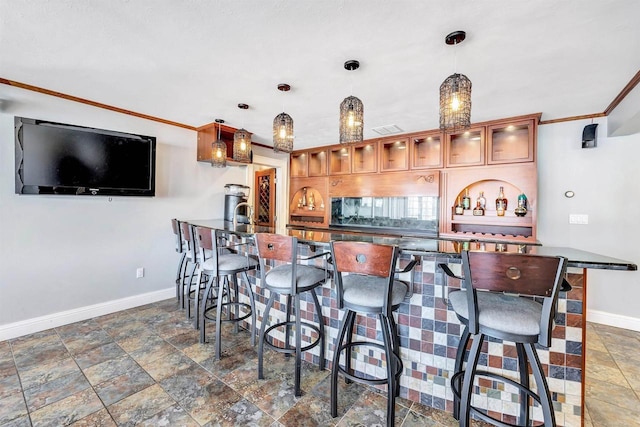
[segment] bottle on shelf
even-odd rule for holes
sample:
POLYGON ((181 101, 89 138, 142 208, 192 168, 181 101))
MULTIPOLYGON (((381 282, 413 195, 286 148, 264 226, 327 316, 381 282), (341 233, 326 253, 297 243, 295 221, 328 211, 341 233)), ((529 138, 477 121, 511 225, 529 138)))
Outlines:
POLYGON ((504 187, 500 186, 498 198, 496 200, 496 210, 497 216, 504 216, 507 209, 508 201, 507 199, 504 195, 504 187))
POLYGON ((315 208, 315 199, 312 191, 309 192, 308 201, 308 209, 310 210, 314 210, 315 208))
POLYGON ((482 191, 480 191, 477 200, 484 211, 485 209, 486 211, 486 199, 484 196, 484 192, 482 191))
POLYGON ((305 187, 303 187, 302 197, 301 199, 301 203, 302 207, 306 207, 307 203, 307 188, 305 187))
POLYGON ((481 203, 478 199, 476 207, 473 210, 473 215, 476 216, 484 216, 485 214, 485 210, 481 205, 481 203))
POLYGON ((468 188, 465 189, 465 194, 462 199, 462 203, 463 207, 464 210, 468 210, 471 209, 471 197, 470 199, 468 188))
POLYGON ((463 215, 464 213, 464 208, 461 202, 460 196, 459 198, 458 196, 457 203, 455 206, 454 211, 456 215, 463 215))
POLYGON ((526 216, 527 212, 527 199, 525 194, 521 193, 518 197, 517 202, 517 206, 514 211, 515 215, 521 217, 526 216))

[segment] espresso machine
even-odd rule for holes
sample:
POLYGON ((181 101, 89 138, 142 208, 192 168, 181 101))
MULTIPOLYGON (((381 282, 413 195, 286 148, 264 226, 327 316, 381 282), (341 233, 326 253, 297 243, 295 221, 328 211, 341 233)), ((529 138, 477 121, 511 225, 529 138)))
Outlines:
POLYGON ((238 208, 237 215, 237 224, 250 224, 250 219, 246 212, 249 212, 248 200, 250 189, 250 187, 239 184, 226 184, 225 187, 224 220, 229 222, 230 224, 233 223, 234 215, 237 206, 238 208), (242 203, 248 203, 239 207, 238 206, 242 203))

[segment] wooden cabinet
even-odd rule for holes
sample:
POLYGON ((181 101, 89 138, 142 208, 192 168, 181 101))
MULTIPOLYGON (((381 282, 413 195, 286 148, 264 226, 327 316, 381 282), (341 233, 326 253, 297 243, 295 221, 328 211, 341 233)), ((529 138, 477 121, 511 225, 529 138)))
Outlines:
POLYGON ((308 176, 308 156, 307 152, 302 152, 300 153, 291 154, 290 159, 290 174, 291 178, 304 177, 308 176))
POLYGON ((479 239, 501 241, 536 242, 537 191, 536 140, 540 113, 522 116, 474 124, 466 131, 449 134, 434 130, 384 137, 349 146, 336 145, 291 153, 291 223, 329 224, 331 198, 418 196, 439 196, 439 233, 444 236, 466 239, 479 239), (316 202, 312 210, 300 203, 303 186, 324 199, 324 212, 316 202), (457 216, 454 209, 458 196, 462 197, 467 188, 471 197, 471 209, 457 216), (495 201, 501 185, 509 202, 505 216, 498 216, 495 209, 495 201), (474 216, 472 210, 480 191, 484 192, 488 207, 483 216, 474 216), (519 194, 527 195, 528 209, 525 216, 516 216, 514 211, 519 194), (313 179, 324 179, 324 181, 308 181, 313 179))
POLYGON ((485 161, 485 127, 473 127, 463 132, 448 134, 446 136, 446 167, 477 166, 484 165, 485 161))
POLYGON ((536 138, 534 120, 532 119, 502 124, 493 125, 487 127, 487 136, 488 140, 487 155, 487 164, 495 164, 526 162, 530 162, 534 161, 535 142, 536 138))
POLYGON ((407 170, 409 166, 409 146, 407 137, 393 140, 381 141, 380 146, 381 155, 380 170, 381 172, 388 171, 396 171, 407 170))
POLYGON ((368 142, 362 144, 354 145, 351 152, 352 158, 352 173, 370 173, 377 172, 378 148, 377 142, 368 142))
POLYGON ((351 173, 351 147, 345 146, 339 146, 333 148, 329 150, 329 174, 332 175, 348 174, 351 173))
POLYGON ((442 134, 439 132, 431 132, 428 133, 416 135, 410 138, 410 147, 411 169, 419 169, 442 168, 443 164, 442 134))
POLYGON ((292 179, 290 183, 290 199, 289 204, 290 222, 295 224, 319 226, 328 226, 328 220, 327 214, 330 210, 327 189, 327 177, 309 177, 292 179))
POLYGON ((328 158, 327 153, 327 149, 318 151, 319 150, 309 151, 308 166, 308 174, 310 177, 319 176, 323 176, 327 175, 328 158))
MULTIPOLYGON (((198 129, 197 134, 197 161, 202 162, 211 162, 212 154, 211 155, 212 145, 218 138, 218 123, 214 123, 198 129)), ((230 165, 245 165, 251 163, 251 161, 245 162, 240 162, 233 160, 233 136, 236 129, 223 125, 222 124, 220 132, 220 139, 226 144, 227 150, 227 163, 230 165)))

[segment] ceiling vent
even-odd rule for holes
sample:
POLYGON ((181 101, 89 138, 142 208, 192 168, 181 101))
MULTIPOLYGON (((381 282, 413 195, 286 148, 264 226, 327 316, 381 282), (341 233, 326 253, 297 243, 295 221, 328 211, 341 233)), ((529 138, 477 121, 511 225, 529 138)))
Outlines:
POLYGON ((372 131, 384 136, 400 133, 404 131, 396 125, 384 125, 386 126, 375 127, 377 128, 372 128, 372 131))

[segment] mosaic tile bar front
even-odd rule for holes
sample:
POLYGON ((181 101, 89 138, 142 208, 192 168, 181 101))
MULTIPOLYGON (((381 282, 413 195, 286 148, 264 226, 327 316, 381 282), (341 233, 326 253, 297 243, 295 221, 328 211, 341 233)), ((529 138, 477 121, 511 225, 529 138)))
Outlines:
MULTIPOLYGON (((459 281, 445 276, 436 265, 446 262, 455 273, 460 274, 460 258, 445 254, 417 254, 403 253, 400 257, 407 262, 411 256, 419 256, 421 261, 413 270, 413 295, 400 306, 396 318, 399 332, 404 370, 401 380, 401 397, 440 409, 453 412, 453 396, 450 383, 462 327, 445 298, 449 288, 460 288, 459 281)), ((569 292, 560 292, 552 345, 549 349, 538 347, 538 353, 552 394, 557 424, 561 426, 582 426, 583 376, 583 282, 587 270, 571 267, 567 278, 574 288, 569 292)), ((500 417, 506 422, 515 423, 518 410, 519 395, 514 387, 486 379, 480 379, 476 384, 473 404, 488 410, 490 415, 500 417)), ((515 344, 489 338, 484 344, 480 362, 481 368, 518 379, 515 344)), ((327 335, 326 365, 330 370, 334 347, 342 312, 337 307, 332 280, 328 280, 317 292, 326 320, 325 331, 327 335)), ((376 376, 386 375, 384 358, 379 350, 372 348, 357 353, 357 361, 354 366, 358 372, 376 376)), ((381 340, 380 326, 376 318, 359 315, 357 319, 357 335, 363 338, 381 340)), ((259 326, 268 294, 260 285, 259 277, 252 276, 251 280, 255 281, 257 317, 259 326)), ((314 306, 310 297, 301 303, 302 317, 314 322, 314 306)), ((284 318, 284 297, 280 304, 276 304, 271 312, 271 323, 284 318)), ((318 347, 303 355, 307 361, 317 363, 320 351, 318 347)), ((316 332, 303 329, 304 341, 310 341, 316 332)), ((532 415, 535 420, 541 420, 541 410, 535 406, 532 415)), ((284 331, 280 332, 279 340, 284 341, 284 331)), ((322 266, 322 261, 316 260, 317 266, 322 266)), ((531 375, 530 384, 536 384, 531 375)))

